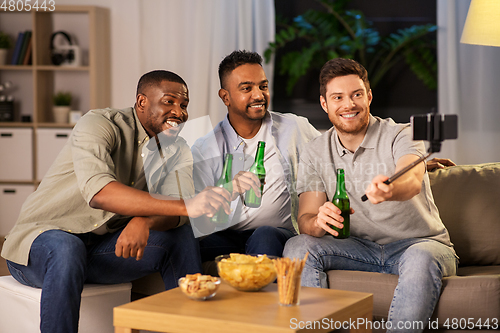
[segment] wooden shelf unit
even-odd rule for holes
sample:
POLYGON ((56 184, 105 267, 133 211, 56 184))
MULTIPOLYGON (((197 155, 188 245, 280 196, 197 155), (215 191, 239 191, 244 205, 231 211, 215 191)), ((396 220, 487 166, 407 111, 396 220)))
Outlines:
MULTIPOLYGON (((54 11, 22 11, 16 12, 0 11, 0 30, 12 36, 15 42, 19 32, 32 30, 32 65, 11 65, 10 60, 13 52, 11 48, 6 65, 0 65, 0 84, 10 80, 14 87, 5 93, 14 95, 15 122, 0 122, 0 130, 24 130, 31 129, 31 150, 32 176, 30 180, 4 176, 0 164, 0 185, 19 186, 33 185, 33 189, 38 186, 41 176, 37 174, 37 159, 53 147, 37 147, 37 136, 48 129, 53 129, 54 132, 71 129, 72 125, 55 123, 52 113, 52 96, 58 91, 70 91, 73 96, 72 109, 80 110, 84 113, 91 109, 109 107, 111 102, 110 17, 109 9, 95 6, 69 6, 57 5, 54 11), (77 67, 53 65, 51 61, 51 37, 53 33, 61 30, 69 33, 74 43, 80 47, 82 65, 77 67), (31 115, 31 122, 21 122, 21 116, 31 115), (41 149, 41 154, 36 150, 41 149)), ((0 140, 0 152, 9 151, 5 146, 7 141, 0 140)), ((55 40, 57 45, 68 44, 58 36, 55 40)), ((0 160, 17 158, 17 156, 0 156, 0 160)), ((0 212, 0 225, 4 223, 0 212)), ((19 160, 19 165, 27 162, 19 160)), ((16 143, 12 140, 9 144, 16 143)))
MULTIPOLYGON (((9 71, 9 79, 16 76, 18 71, 31 73, 33 86, 31 97, 33 101, 33 109, 31 113, 23 112, 31 115, 33 128, 39 123, 53 123, 52 112, 52 97, 55 91, 55 82, 57 74, 62 73, 69 77, 73 73, 83 73, 88 76, 88 95, 85 99, 89 109, 104 107, 110 106, 110 97, 111 93, 110 84, 111 79, 110 70, 110 33, 109 10, 105 8, 90 6, 56 6, 56 10, 52 12, 48 11, 14 12, 0 12, 0 21, 7 21, 3 26, 0 22, 0 30, 8 32, 8 19, 19 21, 15 16, 30 16, 31 26, 21 27, 25 30, 32 30, 33 35, 32 60, 32 65, 0 65, 0 83, 9 71), (72 37, 76 36, 86 41, 87 45, 81 45, 81 53, 88 53, 87 57, 82 57, 85 62, 80 67, 62 66, 56 66, 51 63, 50 41, 52 33, 59 30, 67 31, 72 37), (71 16, 81 15, 86 16, 85 28, 68 26, 68 20, 60 20, 64 15, 71 16), (57 18, 62 22, 56 28, 57 18)), ((17 37, 17 32, 22 31, 18 26, 16 31, 9 31, 12 36, 17 37)), ((28 97, 24 94, 18 103, 23 103, 28 97)), ((72 91, 74 97, 79 97, 78 91, 72 91)), ((0 127, 11 125, 0 122, 0 127)), ((82 22, 81 16, 77 21, 82 22)), ((82 109, 83 113, 88 110, 82 109)), ((18 113, 17 118, 21 118, 18 113)))

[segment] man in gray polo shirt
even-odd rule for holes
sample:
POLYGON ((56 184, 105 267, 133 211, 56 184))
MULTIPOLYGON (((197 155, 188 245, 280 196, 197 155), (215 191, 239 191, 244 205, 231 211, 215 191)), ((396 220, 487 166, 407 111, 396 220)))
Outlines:
POLYGON ((290 239, 285 246, 284 256, 303 258, 306 252, 310 253, 303 271, 302 284, 308 286, 328 288, 326 271, 333 269, 368 271, 399 275, 399 280, 389 312, 387 327, 389 332, 403 331, 413 332, 404 328, 407 322, 421 321, 425 328, 439 298, 442 277, 456 274, 457 259, 447 231, 440 219, 437 208, 434 203, 424 163, 418 165, 396 181, 388 185, 384 183, 390 176, 416 160, 425 153, 423 142, 413 141, 410 124, 397 124, 391 119, 382 119, 370 115, 370 105, 372 97, 366 70, 358 63, 353 60, 339 58, 328 61, 322 68, 320 76, 320 103, 334 126, 324 134, 309 143, 300 158, 297 188, 299 195, 298 225, 301 235, 290 239), (336 171, 340 168, 345 170, 346 187, 351 203, 350 231, 351 237, 343 239, 334 238, 338 233, 328 226, 343 227, 341 211, 331 203, 336 187, 336 171), (370 202, 362 202, 361 198, 365 193, 370 202))

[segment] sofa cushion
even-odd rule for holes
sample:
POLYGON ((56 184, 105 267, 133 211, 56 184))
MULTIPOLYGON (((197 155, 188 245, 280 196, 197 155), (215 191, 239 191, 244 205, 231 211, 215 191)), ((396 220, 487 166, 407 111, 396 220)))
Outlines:
POLYGON ((494 318, 498 318, 500 311, 500 275, 476 275, 472 276, 454 276, 443 278, 443 291, 433 314, 433 318, 439 318, 441 325, 446 319, 461 318, 473 318, 476 323, 480 318, 483 323, 489 318, 490 323, 494 318))
POLYGON ((456 252, 459 257, 461 266, 476 265, 500 265, 500 243, 498 239, 500 232, 500 162, 474 165, 465 165, 440 169, 429 173, 434 198, 442 220, 448 230, 456 252))
MULTIPOLYGON (((443 278, 443 291, 432 318, 439 318, 440 328, 447 319, 460 318, 474 318, 475 322, 481 318, 483 323, 486 319, 498 318, 500 311, 500 275, 492 275, 455 276, 443 278)), ((354 271, 331 270, 327 272, 330 288, 344 290, 373 293, 374 306, 373 315, 375 319, 387 319, 389 309, 398 280, 397 275, 370 272, 354 271)), ((500 268, 496 266, 496 272, 500 268)))
POLYGON ((330 289, 335 289, 362 292, 373 293, 373 315, 375 319, 387 318, 389 307, 393 297, 394 291, 398 282, 398 275, 371 272, 338 270, 331 270, 327 272, 330 289))

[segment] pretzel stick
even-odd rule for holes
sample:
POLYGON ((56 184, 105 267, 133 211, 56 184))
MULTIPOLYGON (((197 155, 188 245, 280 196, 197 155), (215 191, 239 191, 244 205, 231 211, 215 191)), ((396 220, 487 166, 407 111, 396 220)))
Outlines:
POLYGON ((291 296, 293 284, 294 271, 293 264, 293 260, 292 260, 289 262, 288 273, 285 277, 285 280, 287 283, 286 293, 285 304, 291 304, 291 296))
POLYGON ((302 260, 295 258, 292 260, 289 258, 280 258, 275 260, 274 264, 278 278, 278 287, 280 303, 283 304, 294 304, 298 303, 299 292, 300 288, 300 282, 299 278, 301 275, 309 254, 308 251, 302 260))

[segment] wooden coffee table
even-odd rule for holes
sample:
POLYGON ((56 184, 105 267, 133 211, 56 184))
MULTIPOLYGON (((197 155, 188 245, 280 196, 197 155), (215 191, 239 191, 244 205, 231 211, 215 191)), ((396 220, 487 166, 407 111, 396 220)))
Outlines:
POLYGON ((206 301, 196 301, 189 299, 177 288, 151 296, 114 308, 114 319, 115 333, 137 333, 141 330, 161 332, 177 332, 181 333, 200 332, 227 333, 244 332, 300 332, 306 330, 310 332, 327 332, 337 328, 350 326, 352 332, 371 332, 370 326, 365 324, 372 320, 373 300, 372 294, 328 289, 301 287, 300 300, 300 306, 285 307, 278 305, 277 285, 273 283, 259 292, 240 292, 227 285, 222 283, 216 296, 206 301), (366 323, 358 326, 357 323, 366 323))

